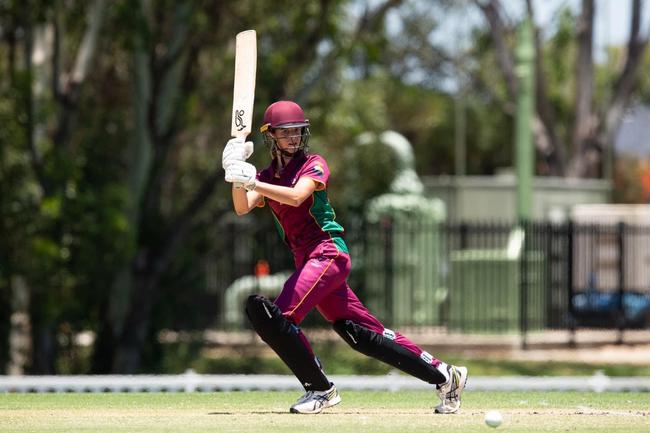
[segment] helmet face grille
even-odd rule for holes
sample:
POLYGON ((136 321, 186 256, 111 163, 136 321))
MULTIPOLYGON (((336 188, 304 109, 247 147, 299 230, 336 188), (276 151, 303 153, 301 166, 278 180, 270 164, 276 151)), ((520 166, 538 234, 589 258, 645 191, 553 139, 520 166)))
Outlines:
MULTIPOLYGON (((281 150, 277 143, 277 140, 273 136, 270 129, 267 129, 267 131, 263 133, 264 141, 269 148, 271 152, 272 158, 276 158, 278 153, 289 156, 290 154, 289 152, 285 152, 281 150)), ((301 131, 300 138, 301 136, 300 142, 297 148, 293 154, 294 155, 298 154, 301 151, 308 154, 309 146, 310 131, 308 126, 304 126, 301 131)))

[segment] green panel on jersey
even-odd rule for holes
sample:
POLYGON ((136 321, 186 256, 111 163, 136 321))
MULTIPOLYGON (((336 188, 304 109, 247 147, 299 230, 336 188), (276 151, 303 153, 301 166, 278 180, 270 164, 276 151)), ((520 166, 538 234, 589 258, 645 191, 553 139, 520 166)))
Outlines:
POLYGON ((310 209, 310 213, 315 219, 320 228, 324 231, 330 233, 336 232, 341 234, 344 230, 343 227, 335 221, 335 213, 328 199, 326 190, 316 191, 313 194, 314 200, 311 208, 310 209))
POLYGON ((342 238, 338 236, 344 232, 343 227, 335 221, 335 212, 328 199, 326 190, 322 190, 313 192, 313 203, 310 209, 310 213, 313 217, 320 228, 332 236, 332 239, 338 249, 346 253, 349 253, 347 246, 342 238))
POLYGON ((349 251, 347 246, 343 238, 339 237, 332 237, 332 240, 336 246, 338 250, 346 253, 349 254, 349 251))
POLYGON ((288 245, 287 239, 286 238, 286 234, 276 215, 274 211, 272 210, 271 212, 273 216, 274 220, 274 223, 278 231, 280 236, 284 243, 288 245))

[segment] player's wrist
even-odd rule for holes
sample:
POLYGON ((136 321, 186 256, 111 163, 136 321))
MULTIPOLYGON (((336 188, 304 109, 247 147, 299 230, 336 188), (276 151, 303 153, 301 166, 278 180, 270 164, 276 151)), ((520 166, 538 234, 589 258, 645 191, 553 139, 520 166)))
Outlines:
POLYGON ((257 184, 256 180, 252 180, 252 181, 244 185, 244 187, 246 190, 247 191, 254 191, 257 186, 257 184))

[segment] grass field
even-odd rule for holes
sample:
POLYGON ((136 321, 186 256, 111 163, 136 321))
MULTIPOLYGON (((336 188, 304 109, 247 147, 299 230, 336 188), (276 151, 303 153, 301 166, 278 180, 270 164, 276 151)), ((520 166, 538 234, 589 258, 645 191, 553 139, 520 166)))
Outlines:
POLYGON ((0 394, 0 431, 4 433, 15 432, 148 432, 177 432, 182 433, 215 432, 310 432, 360 433, 365 432, 460 432, 467 433, 493 431, 483 423, 483 414, 490 409, 499 409, 505 421, 496 432, 553 432, 650 433, 650 393, 636 393, 516 392, 465 392, 462 413, 454 415, 434 415, 433 410, 436 400, 431 392, 376 392, 344 391, 341 404, 318 415, 296 415, 288 413, 288 408, 298 396, 299 392, 251 392, 112 394, 0 394))

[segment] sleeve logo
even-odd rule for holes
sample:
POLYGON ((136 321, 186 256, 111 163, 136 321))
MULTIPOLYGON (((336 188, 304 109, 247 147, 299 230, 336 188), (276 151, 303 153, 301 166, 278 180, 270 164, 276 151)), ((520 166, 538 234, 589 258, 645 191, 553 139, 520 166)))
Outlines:
POLYGON ((317 164, 310 168, 306 174, 314 174, 318 176, 323 176, 324 174, 324 170, 321 165, 317 164))

